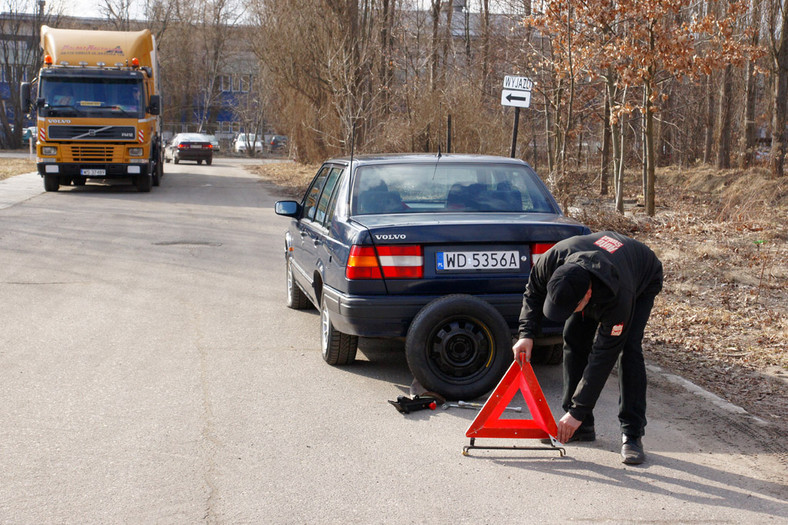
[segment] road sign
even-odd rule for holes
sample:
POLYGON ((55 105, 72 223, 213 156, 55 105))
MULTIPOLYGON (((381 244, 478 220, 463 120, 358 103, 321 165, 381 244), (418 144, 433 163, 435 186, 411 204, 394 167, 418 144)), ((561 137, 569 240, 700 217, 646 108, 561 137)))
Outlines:
POLYGON ((531 91, 533 86, 533 81, 527 77, 513 76, 508 76, 508 75, 504 77, 503 87, 506 91, 506 89, 512 90, 531 91))
POLYGON ((503 88, 501 98, 501 104, 505 106, 510 106, 526 108, 530 106, 531 91, 504 89, 503 88))

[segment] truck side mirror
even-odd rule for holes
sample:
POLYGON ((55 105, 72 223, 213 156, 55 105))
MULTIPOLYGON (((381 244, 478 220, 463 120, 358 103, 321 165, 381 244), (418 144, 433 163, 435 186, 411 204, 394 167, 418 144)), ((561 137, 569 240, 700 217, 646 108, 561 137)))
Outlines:
POLYGON ((161 111, 161 102, 160 95, 151 95, 149 105, 149 113, 153 115, 160 115, 161 111))
POLYGON ((31 86, 29 82, 23 82, 20 87, 20 91, 21 107, 23 113, 27 113, 29 111, 31 103, 31 86))

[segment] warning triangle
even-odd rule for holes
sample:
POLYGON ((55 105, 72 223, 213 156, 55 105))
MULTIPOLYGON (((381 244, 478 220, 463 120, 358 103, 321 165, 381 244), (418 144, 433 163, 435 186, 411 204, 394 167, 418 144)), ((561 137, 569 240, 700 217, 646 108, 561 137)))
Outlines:
POLYGON ((528 438, 537 439, 557 435, 557 425, 530 364, 526 362, 522 367, 514 360, 511 366, 480 411, 466 432, 466 437, 474 438, 478 437, 497 438, 528 438), (501 419, 500 417, 519 389, 527 404, 533 419, 501 419))

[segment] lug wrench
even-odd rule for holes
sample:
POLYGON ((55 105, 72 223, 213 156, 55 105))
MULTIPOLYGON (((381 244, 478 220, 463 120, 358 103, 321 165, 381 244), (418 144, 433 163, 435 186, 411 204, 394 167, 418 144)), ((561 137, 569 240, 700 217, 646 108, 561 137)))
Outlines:
MULTIPOLYGON (((442 406, 443 409, 455 408, 459 408, 472 409, 478 410, 482 408, 484 404, 476 403, 470 403, 462 401, 458 401, 458 403, 444 403, 442 406)), ((508 410, 516 412, 522 412, 522 407, 514 407, 508 406, 503 410, 508 410)))

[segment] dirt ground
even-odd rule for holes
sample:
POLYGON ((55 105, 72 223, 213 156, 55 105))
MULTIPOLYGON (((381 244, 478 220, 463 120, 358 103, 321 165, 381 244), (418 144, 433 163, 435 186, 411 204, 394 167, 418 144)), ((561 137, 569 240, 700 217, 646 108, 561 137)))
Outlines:
MULTIPOLYGON (((614 212, 612 196, 599 196, 599 181, 593 175, 571 174, 561 190, 552 189, 567 214, 588 225, 593 231, 612 230, 637 238, 652 247, 665 265, 665 286, 655 304, 644 343, 647 360, 698 385, 784 431, 788 431, 788 376, 788 195, 788 177, 772 181, 765 170, 719 172, 710 168, 662 169, 657 173, 657 213, 649 218, 638 204, 640 189, 638 175, 632 174, 624 192, 625 215, 614 212)), ((250 167, 256 174, 280 187, 284 195, 299 199, 318 167, 283 163, 250 167)))

